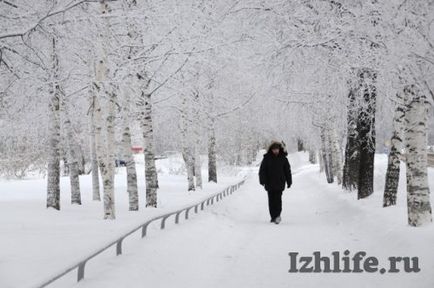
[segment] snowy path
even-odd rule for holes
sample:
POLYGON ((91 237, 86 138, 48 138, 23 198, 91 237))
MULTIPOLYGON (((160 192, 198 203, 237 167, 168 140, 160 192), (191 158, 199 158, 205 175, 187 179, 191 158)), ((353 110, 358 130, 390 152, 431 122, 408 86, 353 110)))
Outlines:
POLYGON ((433 226, 417 229, 406 226, 402 207, 393 208, 385 212, 382 208, 373 207, 372 200, 356 201, 353 194, 343 195, 336 185, 326 185, 323 176, 319 175, 317 166, 307 165, 298 169, 294 176, 294 186, 284 191, 282 221, 280 225, 269 223, 265 192, 257 181, 257 168, 253 168, 245 185, 230 197, 178 226, 170 225, 168 231, 151 233, 146 239, 126 245, 125 254, 119 257, 110 257, 103 263, 94 266, 87 274, 85 280, 74 287, 222 287, 374 287, 434 287, 434 239, 433 226), (389 256, 419 256, 421 272, 392 274, 368 273, 288 273, 290 263, 288 252, 293 251, 309 257, 315 250, 328 257, 333 250, 342 252, 347 249, 351 251, 351 256, 358 251, 366 251, 369 256, 376 256, 383 265, 389 256))

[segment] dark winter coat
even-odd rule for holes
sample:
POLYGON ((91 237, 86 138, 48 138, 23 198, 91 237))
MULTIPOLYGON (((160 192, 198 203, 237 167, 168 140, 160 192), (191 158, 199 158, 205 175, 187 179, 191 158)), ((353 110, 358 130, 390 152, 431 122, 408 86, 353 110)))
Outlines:
POLYGON ((286 156, 287 154, 283 147, 280 147, 280 151, 278 155, 274 155, 271 149, 271 144, 261 163, 259 171, 259 178, 260 184, 264 186, 267 191, 283 191, 285 188, 285 181, 288 188, 292 185, 292 178, 290 166, 289 162, 286 156))

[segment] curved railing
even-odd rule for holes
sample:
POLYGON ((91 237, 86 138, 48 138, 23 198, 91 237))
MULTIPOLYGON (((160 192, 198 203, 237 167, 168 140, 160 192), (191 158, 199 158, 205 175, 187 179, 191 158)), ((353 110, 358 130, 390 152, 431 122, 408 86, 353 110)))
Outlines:
POLYGON ((228 186, 222 191, 214 194, 199 202, 171 212, 158 216, 154 217, 131 230, 127 233, 106 245, 89 256, 88 256, 82 260, 66 269, 62 272, 52 277, 48 280, 36 286, 39 288, 45 287, 77 268, 77 282, 84 278, 86 263, 90 260, 113 246, 116 246, 116 254, 117 256, 122 254, 122 244, 124 239, 140 229, 142 238, 146 236, 148 225, 154 221, 161 220, 160 228, 164 229, 168 218, 175 215, 174 223, 178 224, 180 216, 184 211, 185 219, 189 219, 189 211, 193 208, 195 213, 198 213, 199 207, 202 211, 205 205, 212 205, 216 202, 231 194, 239 188, 246 181, 245 177, 243 180, 233 185, 228 186))

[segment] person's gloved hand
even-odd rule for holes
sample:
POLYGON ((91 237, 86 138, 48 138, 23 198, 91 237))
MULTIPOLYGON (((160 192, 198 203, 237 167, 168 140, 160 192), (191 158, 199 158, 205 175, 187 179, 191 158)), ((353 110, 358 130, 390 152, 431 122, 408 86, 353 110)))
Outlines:
POLYGON ((291 184, 288 184, 287 186, 288 190, 291 186, 291 184))

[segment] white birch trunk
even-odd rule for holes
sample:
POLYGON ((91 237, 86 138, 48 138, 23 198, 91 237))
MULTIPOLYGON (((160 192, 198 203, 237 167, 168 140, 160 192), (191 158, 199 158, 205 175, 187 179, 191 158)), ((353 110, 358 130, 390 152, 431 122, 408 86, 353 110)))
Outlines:
POLYGON ((333 163, 331 150, 330 145, 330 138, 329 136, 328 129, 323 127, 322 129, 321 127, 321 152, 323 159, 324 168, 326 176, 326 178, 328 183, 332 183, 334 182, 333 169, 333 163))
POLYGON ((342 161, 341 147, 340 147, 337 133, 336 129, 332 128, 329 135, 330 135, 331 143, 331 149, 333 164, 333 173, 336 177, 337 178, 337 182, 340 186, 342 183, 342 161))
POLYGON ((320 172, 323 172, 324 170, 324 165, 323 154, 322 149, 321 149, 318 154, 319 154, 319 160, 320 172))
POLYGON ((317 160, 316 159, 316 151, 311 149, 309 149, 309 162, 312 164, 316 164, 317 160))
POLYGON ((182 153, 185 164, 187 176, 187 191, 195 191, 194 174, 194 157, 192 152, 192 148, 190 144, 190 129, 188 129, 190 122, 188 110, 189 107, 187 101, 187 96, 183 95, 181 107, 180 124, 181 133, 182 149, 182 153))
POLYGON ((66 138, 68 153, 67 152, 68 160, 69 173, 71 192, 71 203, 81 205, 80 181, 79 180, 79 157, 77 144, 75 139, 68 109, 64 93, 62 93, 62 102, 63 122, 63 126, 66 132, 66 138))
MULTIPOLYGON (((130 125, 131 114, 130 103, 130 95, 131 91, 134 91, 135 83, 140 85, 137 80, 136 82, 137 76, 134 69, 128 70, 124 82, 123 90, 122 107, 123 130, 122 137, 122 155, 126 163, 127 181, 127 192, 129 196, 129 211, 139 211, 139 202, 136 167, 134 157, 131 149, 132 147, 132 143, 130 125)), ((128 43, 126 44, 132 47, 137 46, 138 43, 143 44, 143 42, 135 17, 128 17, 131 13, 130 9, 131 9, 137 5, 137 1, 123 0, 122 3, 124 17, 127 30, 128 43)), ((138 49, 130 48, 126 54, 123 61, 127 61, 133 57, 138 49)), ((139 117, 139 122, 141 125, 142 129, 144 129, 143 119, 139 117)), ((140 107, 143 109, 144 102, 142 100, 140 107)))
POLYGON ((195 91, 194 96, 194 106, 193 115, 195 118, 195 120, 193 124, 194 126, 194 171, 196 182, 196 187, 202 189, 202 167, 200 154, 201 142, 201 131, 200 127, 201 119, 201 115, 199 97, 199 93, 195 91))
POLYGON ((124 92, 123 111, 123 122, 124 128, 122 136, 122 144, 123 158, 126 162, 127 178, 127 190, 129 197, 129 211, 139 211, 139 202, 137 182, 137 174, 136 170, 134 157, 131 149, 132 145, 131 135, 129 125, 130 114, 129 103, 129 97, 128 92, 124 92))
POLYGON ((90 124, 90 142, 91 162, 92 184, 92 199, 95 201, 100 201, 101 199, 100 195, 99 174, 98 162, 96 146, 95 117, 95 105, 94 107, 95 96, 96 95, 92 94, 92 106, 90 124))
POLYGON ((215 126, 215 119, 211 117, 208 132, 208 182, 213 182, 217 183, 217 166, 216 151, 216 147, 215 126))
POLYGON ((147 94, 144 94, 144 115, 143 119, 144 123, 142 124, 143 130, 144 149, 145 165, 146 191, 146 207, 157 207, 157 198, 158 178, 157 171, 155 163, 154 140, 153 131, 152 114, 152 110, 151 95, 147 94))
POLYGON ((202 168, 200 155, 198 147, 199 145, 197 142, 196 144, 194 160, 194 170, 196 181, 196 187, 202 189, 202 174, 201 172, 202 168))
POLYGON ((60 87, 61 105, 61 112, 63 120, 63 128, 66 132, 65 141, 67 146, 66 151, 67 159, 70 182, 71 198, 71 204, 76 204, 81 205, 80 181, 79 182, 80 166, 80 162, 81 160, 79 152, 79 148, 74 134, 70 116, 68 108, 68 101, 64 92, 60 87))
POLYGON ((405 142, 406 146, 407 188, 408 222, 410 226, 420 226, 432 222, 432 211, 430 201, 430 193, 428 184, 427 165, 427 104, 426 96, 414 85, 407 85, 404 90, 404 95, 406 102, 406 129, 405 142))
POLYGON ((59 69, 56 48, 56 41, 54 37, 52 39, 52 77, 49 91, 50 95, 49 104, 49 123, 48 128, 49 132, 48 159, 47 184, 47 202, 46 204, 47 208, 52 208, 60 210, 60 136, 60 95, 58 79, 58 75, 59 69))
POLYGON ((105 218, 108 219, 115 219, 115 201, 114 186, 115 164, 115 152, 114 148, 115 136, 115 112, 116 106, 117 96, 115 91, 109 91, 109 100, 107 104, 106 102, 108 112, 106 117, 107 149, 107 154, 106 175, 103 177, 104 181, 104 196, 105 218))
POLYGON ((186 167, 187 179, 188 185, 187 190, 190 191, 194 191, 195 189, 194 176, 194 158, 192 155, 191 149, 188 147, 184 147, 182 153, 183 157, 186 167))
POLYGON ((106 100, 105 107, 100 102, 101 98, 107 93, 102 85, 98 88, 100 89, 98 97, 95 98, 95 134, 98 162, 103 182, 103 195, 104 215, 104 219, 115 219, 114 192, 114 151, 113 147, 114 135, 114 120, 111 115, 113 115, 110 106, 115 105, 106 100), (103 114, 107 115, 105 121, 107 125, 103 125, 103 114), (108 113, 103 113, 103 106, 104 110, 108 113))
POLYGON ((403 147, 402 130, 402 122, 404 121, 405 113, 405 108, 402 102, 402 96, 401 92, 396 94, 396 102, 393 120, 393 129, 392 136, 390 140, 390 150, 388 156, 388 164, 386 174, 385 185, 383 199, 383 207, 387 207, 389 206, 396 205, 398 185, 399 184, 400 166, 400 162, 401 148, 403 147))
MULTIPOLYGON (((114 176, 114 133, 114 115, 116 99, 116 94, 113 92, 110 93, 107 81, 107 54, 105 50, 105 46, 103 42, 108 39, 108 23, 104 23, 104 27, 99 40, 99 46, 96 64, 96 81, 94 84, 97 92, 97 96, 94 103, 95 107, 95 135, 98 161, 103 182, 103 193, 104 219, 115 219, 114 176), (103 124, 103 119, 105 120, 103 124)), ((106 1, 100 2, 100 11, 101 15, 107 15, 109 10, 106 1)))

